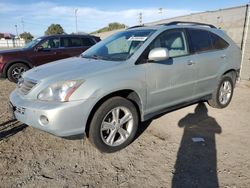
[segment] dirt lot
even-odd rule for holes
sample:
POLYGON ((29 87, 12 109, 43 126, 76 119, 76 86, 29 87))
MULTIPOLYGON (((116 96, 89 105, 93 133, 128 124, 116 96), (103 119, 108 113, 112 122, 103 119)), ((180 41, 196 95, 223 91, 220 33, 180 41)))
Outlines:
POLYGON ((81 140, 67 140, 59 138, 11 120, 11 115, 7 112, 8 96, 15 86, 8 81, 0 80, 0 177, 1 187, 126 187, 246 187, 250 187, 250 138, 250 83, 248 82, 238 84, 231 105, 224 110, 213 109, 207 105, 193 105, 167 114, 159 118, 141 125, 140 134, 132 144, 122 151, 112 154, 102 154, 90 145, 87 139, 81 140), (193 137, 203 137, 205 142, 192 142, 193 137))

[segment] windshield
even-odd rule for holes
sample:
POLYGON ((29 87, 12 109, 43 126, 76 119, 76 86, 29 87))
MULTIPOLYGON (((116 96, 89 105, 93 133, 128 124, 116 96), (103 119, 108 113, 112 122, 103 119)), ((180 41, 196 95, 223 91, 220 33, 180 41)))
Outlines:
POLYGON ((82 56, 84 58, 89 58, 106 60, 117 61, 124 61, 128 59, 136 52, 155 30, 126 30, 126 31, 115 34, 103 41, 98 43, 88 50, 83 53, 82 56))
POLYGON ((32 48, 42 40, 41 38, 36 38, 38 39, 35 39, 27 43, 24 47, 25 48, 32 48))

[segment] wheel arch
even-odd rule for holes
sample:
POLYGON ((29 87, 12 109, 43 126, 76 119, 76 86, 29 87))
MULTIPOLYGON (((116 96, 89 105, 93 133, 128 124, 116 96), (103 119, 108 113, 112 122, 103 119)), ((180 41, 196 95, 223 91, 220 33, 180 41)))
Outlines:
POLYGON ((231 70, 226 70, 228 71, 224 72, 223 76, 226 75, 231 75, 233 80, 234 85, 235 85, 237 77, 238 77, 237 72, 235 69, 229 69, 231 70))
POLYGON ((115 91, 106 95, 100 99, 98 101, 91 110, 88 117, 85 130, 86 135, 88 136, 88 134, 90 126, 91 121, 94 115, 96 110, 107 100, 113 97, 118 96, 122 97, 126 99, 127 99, 133 103, 137 111, 139 119, 139 121, 141 120, 142 110, 142 101, 138 94, 133 90, 129 89, 125 89, 121 90, 115 91))
POLYGON ((31 63, 25 60, 17 60, 9 62, 4 66, 3 73, 3 77, 6 78, 7 78, 7 73, 10 67, 15 64, 17 63, 21 63, 29 67, 30 68, 32 68, 33 67, 31 63))

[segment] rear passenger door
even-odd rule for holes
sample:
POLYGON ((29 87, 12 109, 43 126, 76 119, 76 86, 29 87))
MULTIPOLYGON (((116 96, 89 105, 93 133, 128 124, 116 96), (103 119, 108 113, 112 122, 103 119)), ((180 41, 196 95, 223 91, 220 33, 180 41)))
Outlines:
POLYGON ((194 56, 195 60, 196 73, 197 81, 195 89, 195 96, 198 97, 204 96, 213 92, 217 84, 217 74, 219 70, 223 65, 225 61, 226 57, 226 51, 224 50, 229 45, 225 41, 218 36, 214 34, 209 31, 200 29, 188 29, 189 34, 189 38, 191 42, 191 52, 194 56))

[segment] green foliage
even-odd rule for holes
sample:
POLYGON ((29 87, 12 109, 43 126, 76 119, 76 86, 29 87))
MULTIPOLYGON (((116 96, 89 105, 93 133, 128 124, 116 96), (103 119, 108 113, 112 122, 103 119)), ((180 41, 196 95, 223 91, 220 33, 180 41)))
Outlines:
POLYGON ((24 42, 29 42, 30 41, 34 38, 31 34, 30 32, 23 32, 25 33, 21 33, 20 36, 22 38, 26 41, 24 42))
POLYGON ((45 32, 45 35, 49 35, 64 34, 65 33, 64 30, 60 24, 51 24, 45 32))
POLYGON ((98 30, 92 33, 100 33, 104 32, 111 31, 124 28, 128 27, 124 24, 116 23, 118 22, 112 22, 114 23, 109 23, 108 26, 105 27, 98 30))

